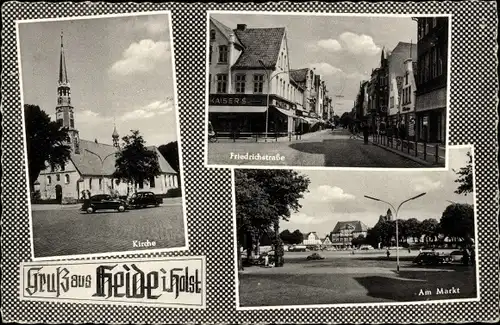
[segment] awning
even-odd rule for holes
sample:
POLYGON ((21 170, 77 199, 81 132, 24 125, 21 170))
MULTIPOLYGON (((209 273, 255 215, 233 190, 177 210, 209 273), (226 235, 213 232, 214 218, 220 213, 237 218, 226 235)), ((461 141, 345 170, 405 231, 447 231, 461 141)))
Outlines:
POLYGON ((298 117, 302 120, 309 124, 314 124, 318 123, 318 120, 313 118, 305 117, 298 117))
POLYGON ((287 116, 296 117, 297 117, 294 113, 288 110, 282 109, 277 107, 273 107, 277 110, 283 114, 287 116))
POLYGON ((264 106, 218 106, 213 105, 209 106, 209 113, 262 113, 266 112, 266 107, 264 106))

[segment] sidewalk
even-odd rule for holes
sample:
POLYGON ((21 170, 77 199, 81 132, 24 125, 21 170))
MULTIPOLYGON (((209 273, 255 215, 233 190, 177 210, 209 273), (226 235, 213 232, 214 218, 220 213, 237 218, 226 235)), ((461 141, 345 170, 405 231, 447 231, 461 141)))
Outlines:
MULTIPOLYGON (((329 134, 333 131, 330 129, 325 129, 323 130, 306 133, 298 136, 294 135, 291 136, 291 142, 288 136, 278 137, 279 138, 269 137, 267 140, 267 142, 289 142, 289 143, 302 141, 307 140, 327 134, 329 134)), ((258 142, 265 142, 265 138, 258 138, 258 142)))
MULTIPOLYGON (((438 159, 439 163, 436 163, 434 153, 430 152, 430 149, 427 155, 425 160, 422 154, 422 148, 424 144, 420 143, 417 144, 417 154, 420 156, 415 156, 415 149, 410 149, 410 154, 406 148, 403 152, 399 146, 391 147, 389 145, 385 145, 381 143, 377 143, 371 135, 369 138, 369 142, 376 146, 393 153, 405 158, 421 164, 428 167, 445 167, 445 158, 446 146, 440 146, 438 152, 438 159)), ((427 146, 433 147, 437 144, 432 144, 428 143, 427 146)), ((394 146, 396 142, 395 139, 394 146)))

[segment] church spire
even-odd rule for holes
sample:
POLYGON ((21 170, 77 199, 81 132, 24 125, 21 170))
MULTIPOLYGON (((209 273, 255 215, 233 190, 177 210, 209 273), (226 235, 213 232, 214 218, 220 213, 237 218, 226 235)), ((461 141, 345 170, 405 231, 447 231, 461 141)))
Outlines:
POLYGON ((119 135, 116 128, 116 124, 114 124, 114 130, 112 134, 112 138, 113 144, 114 147, 119 148, 119 135))
POLYGON ((63 33, 61 30, 61 36, 60 34, 61 40, 60 60, 59 75, 59 79, 58 81, 60 85, 69 84, 67 73, 65 58, 63 42, 63 33))

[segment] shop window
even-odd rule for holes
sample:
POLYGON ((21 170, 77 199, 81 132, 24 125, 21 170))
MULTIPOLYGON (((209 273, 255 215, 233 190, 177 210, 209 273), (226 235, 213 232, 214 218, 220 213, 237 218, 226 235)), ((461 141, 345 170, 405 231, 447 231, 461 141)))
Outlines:
POLYGON ((253 92, 256 93, 263 93, 264 75, 260 74, 254 74, 253 77, 253 88, 254 86, 253 92))
POLYGON ((149 182, 150 189, 151 188, 155 188, 155 177, 150 177, 149 182))
POLYGON ((238 74, 236 75, 235 86, 235 92, 238 93, 245 93, 245 92, 246 74, 238 74))
POLYGON ((52 181, 51 176, 47 176, 47 184, 50 185, 51 185, 52 181))
POLYGON ((70 182, 70 176, 67 174, 65 174, 65 184, 69 184, 70 182))
POLYGON ((227 75, 225 74, 218 74, 217 77, 217 93, 226 93, 227 91, 227 75))
POLYGON ((216 32, 213 28, 211 31, 210 29, 210 39, 211 41, 215 40, 216 36, 216 32))
POLYGON ((226 45, 220 45, 219 48, 219 63, 227 63, 228 61, 228 46, 226 45))

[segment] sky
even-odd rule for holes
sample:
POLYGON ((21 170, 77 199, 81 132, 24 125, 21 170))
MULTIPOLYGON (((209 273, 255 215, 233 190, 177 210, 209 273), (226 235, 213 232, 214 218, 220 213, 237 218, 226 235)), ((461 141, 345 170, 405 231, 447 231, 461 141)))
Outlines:
POLYGON ((20 54, 22 73, 22 86, 23 103, 37 105, 55 120, 60 49, 60 36, 62 30, 68 78, 70 82, 75 116, 75 127, 79 130, 81 139, 92 140, 96 139, 101 143, 112 143, 113 126, 115 122, 120 137, 130 134, 130 130, 138 129, 146 141, 146 145, 160 145, 177 140, 177 125, 174 98, 174 79, 172 65, 169 18, 167 14, 158 14, 50 21, 24 22, 19 23, 20 54))
POLYGON ((247 28, 286 27, 289 51, 290 65, 293 70, 306 67, 315 67, 317 72, 323 76, 330 96, 341 95, 345 97, 334 99, 334 113, 340 116, 344 112, 351 110, 361 81, 368 79, 372 69, 379 66, 381 51, 383 47, 389 50, 395 48, 399 41, 416 43, 417 35, 417 24, 409 17, 340 16, 283 15, 245 14, 212 14, 213 17, 233 29, 239 24, 247 24, 247 28))
POLYGON ((292 232, 297 229, 304 233, 316 231, 319 236, 323 238, 334 229, 337 222, 359 220, 372 228, 377 222, 380 215, 385 215, 389 207, 386 203, 378 202, 363 197, 366 195, 390 202, 397 207, 404 200, 425 192, 424 196, 404 204, 399 212, 399 219, 415 218, 421 221, 428 218, 434 218, 439 221, 445 208, 450 204, 447 200, 459 203, 474 204, 473 194, 464 195, 455 194, 458 184, 454 181, 458 178, 454 171, 466 166, 468 160, 467 153, 470 149, 467 147, 449 148, 449 171, 410 170, 406 171, 366 171, 316 170, 312 171, 298 170, 302 175, 306 175, 310 180, 309 190, 299 202, 302 206, 298 213, 293 213, 288 222, 284 221, 279 225, 281 230, 288 229, 292 232))

